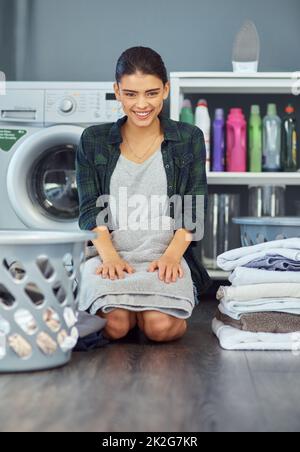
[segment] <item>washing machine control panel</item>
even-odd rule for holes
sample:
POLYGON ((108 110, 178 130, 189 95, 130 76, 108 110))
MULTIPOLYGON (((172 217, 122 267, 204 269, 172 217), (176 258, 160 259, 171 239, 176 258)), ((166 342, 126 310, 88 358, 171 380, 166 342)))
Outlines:
POLYGON ((45 105, 45 123, 51 123, 60 122, 73 124, 78 123, 84 124, 114 122, 125 115, 121 105, 117 100, 113 91, 109 92, 106 90, 50 90, 46 92, 45 105))
POLYGON ((75 110, 76 106, 75 101, 74 103, 73 99, 68 98, 64 98, 60 104, 59 107, 60 112, 64 114, 66 114, 70 113, 75 110))

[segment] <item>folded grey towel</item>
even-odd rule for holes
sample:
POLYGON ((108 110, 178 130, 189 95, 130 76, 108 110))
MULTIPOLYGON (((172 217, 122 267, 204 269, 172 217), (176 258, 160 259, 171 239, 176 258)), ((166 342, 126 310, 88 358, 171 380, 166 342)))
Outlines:
POLYGON ((183 257, 181 263, 184 274, 183 278, 178 278, 176 282, 168 284, 160 280, 157 272, 147 272, 148 267, 151 262, 160 258, 168 247, 174 235, 174 228, 166 230, 125 230, 114 230, 111 235, 113 243, 119 255, 134 267, 136 273, 130 274, 125 273, 124 279, 109 280, 109 278, 103 279, 101 275, 97 275, 96 271, 102 262, 100 256, 89 259, 85 264, 83 269, 81 293, 79 306, 82 311, 89 310, 92 314, 96 309, 105 308, 105 313, 117 306, 130 310, 138 311, 155 309, 179 317, 186 318, 190 317, 195 304, 193 283, 189 266, 183 257), (111 297, 107 295, 122 295, 122 297, 111 297), (92 305, 97 302, 96 307, 92 305))
POLYGON ((289 314, 277 312, 260 312, 243 315, 240 320, 236 320, 228 316, 223 314, 217 309, 216 318, 226 325, 230 326, 243 331, 258 333, 262 332, 265 333, 276 333, 283 334, 296 332, 300 332, 300 316, 298 315, 289 314))

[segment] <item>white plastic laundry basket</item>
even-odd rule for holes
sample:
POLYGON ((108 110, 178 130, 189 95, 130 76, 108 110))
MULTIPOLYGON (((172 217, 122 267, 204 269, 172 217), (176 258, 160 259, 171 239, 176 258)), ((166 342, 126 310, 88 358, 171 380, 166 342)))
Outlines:
POLYGON ((77 341, 78 335, 76 328, 76 314, 80 284, 80 267, 84 260, 84 252, 85 242, 95 238, 95 234, 88 232, 23 231, 0 231, 0 372, 12 372, 37 370, 53 368, 65 364, 70 360, 71 352, 77 341))

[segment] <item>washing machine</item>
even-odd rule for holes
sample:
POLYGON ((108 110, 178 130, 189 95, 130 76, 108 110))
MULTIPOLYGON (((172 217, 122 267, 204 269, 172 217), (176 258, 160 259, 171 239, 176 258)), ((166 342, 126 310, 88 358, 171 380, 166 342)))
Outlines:
POLYGON ((113 82, 89 83, 58 83, 8 82, 6 86, 6 95, 0 97, 0 229, 78 230, 79 206, 75 172, 75 153, 83 130, 90 125, 115 122, 124 115, 121 104, 116 100, 113 88, 113 82))

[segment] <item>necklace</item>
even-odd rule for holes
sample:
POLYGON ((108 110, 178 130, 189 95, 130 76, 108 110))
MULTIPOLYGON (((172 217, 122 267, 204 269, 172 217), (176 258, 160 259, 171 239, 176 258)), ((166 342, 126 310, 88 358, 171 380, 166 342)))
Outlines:
POLYGON ((125 140, 127 143, 129 147, 131 152, 137 159, 142 160, 143 160, 143 159, 148 153, 156 141, 159 137, 160 135, 157 136, 151 145, 146 152, 146 153, 141 156, 138 156, 132 149, 125 135, 124 136, 125 140))

